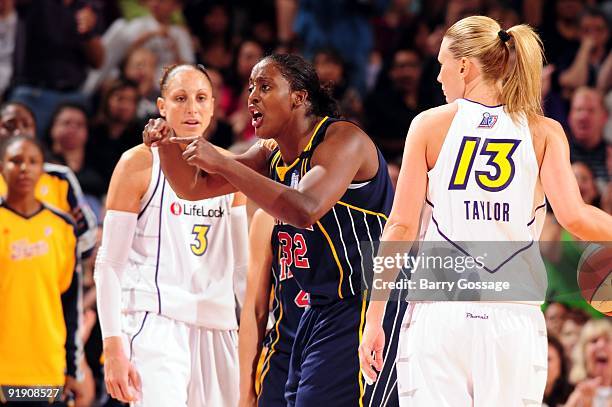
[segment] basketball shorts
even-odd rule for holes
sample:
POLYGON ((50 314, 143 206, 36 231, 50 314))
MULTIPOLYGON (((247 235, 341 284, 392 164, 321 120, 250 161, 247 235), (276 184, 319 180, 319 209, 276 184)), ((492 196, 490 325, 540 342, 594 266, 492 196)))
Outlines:
POLYGON ((286 391, 287 406, 318 406, 353 407, 363 405, 364 382, 359 369, 358 348, 365 315, 365 301, 359 295, 322 306, 312 306, 305 310, 300 321, 292 351, 286 391))
POLYGON ((140 400, 132 405, 140 407, 197 406, 234 406, 238 404, 239 390, 239 371, 237 341, 237 332, 232 330, 212 330, 187 324, 150 312, 135 312, 124 315, 122 326, 125 344, 131 361, 135 366, 141 378, 142 388, 140 400))
POLYGON ((401 329, 397 363, 398 389, 400 405, 413 407, 496 406, 541 406, 547 375, 547 339, 544 319, 539 306, 510 303, 433 302, 429 303, 412 303, 404 318, 401 329))

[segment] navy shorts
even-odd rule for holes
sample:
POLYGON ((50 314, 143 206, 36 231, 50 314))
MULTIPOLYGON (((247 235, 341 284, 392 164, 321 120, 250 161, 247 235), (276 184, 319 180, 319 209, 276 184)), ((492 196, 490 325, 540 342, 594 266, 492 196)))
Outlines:
POLYGON ((300 321, 293 347, 286 390, 287 405, 300 407, 309 406, 318 406, 353 407, 361 405, 364 392, 364 385, 359 366, 358 349, 360 336, 365 320, 365 300, 359 295, 322 306, 312 306, 305 311, 300 321))

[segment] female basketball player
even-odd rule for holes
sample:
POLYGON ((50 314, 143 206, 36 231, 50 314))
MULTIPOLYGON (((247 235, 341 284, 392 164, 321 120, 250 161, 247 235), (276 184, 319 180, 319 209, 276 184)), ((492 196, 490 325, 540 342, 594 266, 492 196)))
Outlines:
POLYGON ((77 261, 77 243, 76 228, 70 216, 47 206, 36 198, 36 185, 43 172, 43 150, 37 142, 27 136, 15 136, 4 141, 0 157, 0 171, 6 183, 6 198, 0 201, 0 265, 0 307, 2 311, 0 343, 0 385, 25 386, 35 386, 43 384, 50 386, 64 386, 79 396, 79 387, 76 379, 82 352, 78 336, 79 312, 78 278, 76 269, 77 261))
MULTIPOLYGON (((412 122, 406 142, 402 166, 392 212, 383 235, 383 241, 410 241, 416 238, 419 217, 424 201, 433 209, 425 240, 446 241, 462 250, 461 241, 505 241, 528 242, 538 240, 542 198, 536 199, 541 185, 561 225, 571 233, 585 240, 612 240, 612 217, 582 201, 570 164, 566 137, 559 123, 542 116, 540 90, 542 51, 540 39, 528 26, 520 25, 505 31, 491 18, 472 16, 455 23, 445 34, 438 57, 441 67, 439 76, 448 104, 423 112, 412 122), (513 47, 516 63, 509 62, 513 47)), ((457 405, 494 406, 540 405, 546 380, 546 333, 543 317, 537 305, 522 303, 429 302, 416 304, 405 316, 397 364, 400 404, 419 406, 452 406, 457 405)), ((360 358, 365 374, 374 381, 383 363, 382 348, 386 339, 381 323, 385 301, 370 303, 367 315, 367 323, 360 349, 360 358)), ((533 276, 535 282, 545 281, 545 274, 533 276)))
POLYGON ((260 142, 243 155, 235 157, 223 155, 201 137, 169 137, 171 132, 159 122, 150 125, 143 134, 146 141, 159 143, 161 163, 173 189, 186 199, 200 199, 239 190, 276 219, 272 238, 273 258, 283 279, 293 275, 303 291, 309 294, 308 307, 303 313, 295 336, 285 394, 288 405, 315 405, 356 406, 362 401, 363 389, 359 368, 357 350, 365 309, 365 301, 361 296, 362 256, 360 242, 377 241, 389 209, 393 193, 383 157, 368 136, 352 123, 331 118, 336 113, 335 102, 322 89, 313 66, 297 55, 272 55, 259 62, 251 72, 248 102, 256 137, 275 140, 276 147, 260 142), (184 152, 170 142, 190 143, 184 152))
MULTIPOLYGON (((246 214, 243 195, 233 194, 192 202, 178 198, 161 172, 157 149, 141 145, 125 152, 116 167, 110 183, 102 243, 96 264, 99 315, 104 338, 105 378, 108 391, 115 398, 145 406, 232 406, 238 403, 238 363, 233 276, 246 267, 246 214)), ((214 102, 210 80, 204 68, 188 65, 169 67, 160 81, 161 95, 157 102, 161 116, 165 118, 175 133, 183 137, 200 136, 206 131, 212 117, 214 102)))

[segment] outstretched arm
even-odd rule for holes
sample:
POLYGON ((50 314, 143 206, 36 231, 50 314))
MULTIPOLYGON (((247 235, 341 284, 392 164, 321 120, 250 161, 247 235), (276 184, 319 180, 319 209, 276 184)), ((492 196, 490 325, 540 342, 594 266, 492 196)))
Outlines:
POLYGON ((271 236, 274 224, 273 218, 260 209, 253 216, 249 238, 249 261, 247 277, 247 289, 240 320, 239 341, 240 379, 240 407, 255 406, 257 400, 255 385, 256 372, 266 328, 269 312, 269 304, 271 288, 272 259, 271 236))
MULTIPOLYGON (((163 118, 149 120, 143 132, 143 142, 149 146, 159 147, 158 151, 163 172, 175 193, 183 199, 192 200, 199 200, 227 194, 238 190, 232 185, 220 175, 202 171, 196 167, 188 164, 183 158, 183 149, 180 143, 171 143, 169 139, 175 135, 163 118)), ((271 148, 265 143, 257 143, 245 153, 240 155, 234 155, 224 150, 217 149, 259 174, 265 174, 267 159, 271 148)))
POLYGON ((581 196, 579 188, 571 167, 570 161, 569 146, 564 132, 560 124, 551 119, 543 118, 534 128, 537 134, 546 135, 546 148, 540 171, 540 176, 545 193, 561 226, 575 236, 586 241, 612 241, 612 217, 596 207, 585 204, 581 196))
POLYGON ((242 192, 257 205, 276 218, 298 227, 309 227, 323 216, 342 196, 352 181, 356 179, 368 179, 375 175, 378 165, 375 146, 362 131, 352 124, 345 122, 330 125, 325 139, 319 146, 312 157, 311 168, 301 180, 296 189, 280 184, 253 170, 239 160, 221 154, 209 143, 201 139, 195 140, 188 146, 183 155, 188 163, 221 176, 242 192), (351 157, 343 161, 338 157, 351 157))

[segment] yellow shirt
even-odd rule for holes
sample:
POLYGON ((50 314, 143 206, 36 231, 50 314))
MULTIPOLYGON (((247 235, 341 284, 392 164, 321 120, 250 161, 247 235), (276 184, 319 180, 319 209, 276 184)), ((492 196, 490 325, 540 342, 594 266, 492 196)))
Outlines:
POLYGON ((39 212, 27 218, 15 212, 3 203, 0 207, 0 384, 13 385, 63 385, 66 366, 66 326, 63 313, 61 294, 70 287, 76 268, 76 236, 74 224, 68 216, 44 206, 39 212))

